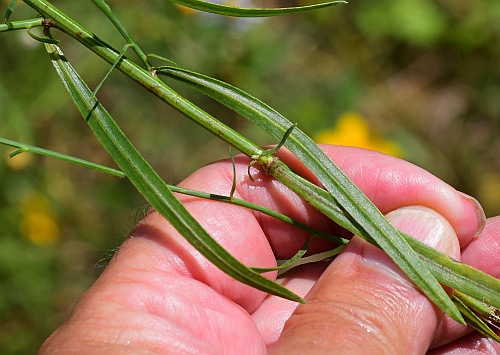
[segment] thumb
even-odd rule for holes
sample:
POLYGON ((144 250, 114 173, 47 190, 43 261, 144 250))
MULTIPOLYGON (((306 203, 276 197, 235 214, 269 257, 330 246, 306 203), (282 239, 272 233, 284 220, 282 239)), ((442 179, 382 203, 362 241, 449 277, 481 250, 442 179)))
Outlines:
MULTIPOLYGON (((441 311, 428 300, 390 259, 385 253, 358 237, 354 237, 344 250, 329 266, 306 297, 306 304, 299 305, 286 324, 279 340, 273 350, 278 354, 302 354, 306 353, 321 354, 358 354, 369 350, 370 354, 426 353, 442 315, 441 311)), ((386 217, 396 228, 457 259, 460 252, 457 236, 449 223, 438 213, 426 207, 416 206, 402 208, 389 213, 386 217)))

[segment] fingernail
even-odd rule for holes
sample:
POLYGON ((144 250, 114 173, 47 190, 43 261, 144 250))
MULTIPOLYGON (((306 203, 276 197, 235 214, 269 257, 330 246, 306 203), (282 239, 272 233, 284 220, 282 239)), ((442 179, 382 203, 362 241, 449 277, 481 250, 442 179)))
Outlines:
MULTIPOLYGON (((452 226, 445 218, 435 211, 429 208, 421 206, 412 206, 408 207, 402 207, 385 215, 388 220, 395 228, 444 253, 455 259, 459 260, 460 256, 460 248, 457 236, 452 226)), ((350 248, 361 248, 359 252, 364 262, 371 264, 376 265, 379 270, 391 273, 395 272, 404 278, 406 278, 402 272, 393 262, 388 256, 379 249, 367 243, 357 241, 354 243, 349 243, 344 252, 350 248)))
POLYGON ((462 192, 458 191, 459 194, 470 203, 472 203, 475 209, 477 218, 477 229, 475 234, 474 237, 476 237, 481 234, 485 226, 486 222, 486 216, 484 211, 481 205, 478 200, 477 200, 473 197, 462 192))
POLYGON ((455 258, 459 257, 459 246, 457 237, 453 228, 445 218, 435 211, 429 208, 422 206, 411 206, 398 209, 387 214, 386 217, 394 227, 410 235, 435 249, 455 258))

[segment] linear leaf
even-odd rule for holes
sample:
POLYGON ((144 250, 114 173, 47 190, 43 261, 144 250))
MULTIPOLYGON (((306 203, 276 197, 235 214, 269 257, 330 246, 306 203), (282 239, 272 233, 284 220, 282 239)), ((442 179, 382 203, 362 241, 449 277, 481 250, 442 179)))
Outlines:
POLYGON ((0 144, 2 144, 17 148, 19 148, 9 154, 11 158, 18 154, 25 152, 29 152, 54 158, 69 162, 90 168, 107 173, 120 177, 124 177, 124 175, 121 171, 94 163, 81 159, 64 154, 41 148, 26 144, 13 141, 8 139, 0 138, 0 144))
MULTIPOLYGON (((294 226, 308 232, 313 235, 328 241, 342 245, 346 245, 348 241, 347 239, 328 234, 293 219, 280 213, 257 204, 230 196, 226 196, 188 189, 172 185, 167 185, 171 191, 181 194, 232 204, 260 212, 281 221, 294 226)), ((10 158, 22 153, 33 153, 57 159, 100 171, 106 173, 122 178, 127 177, 123 172, 115 169, 65 154, 14 141, 0 137, 0 144, 17 148, 19 148, 9 154, 10 158)))
POLYGON ((453 300, 461 312, 465 317, 467 319, 467 323, 479 332, 484 335, 500 343, 500 338, 485 322, 491 322, 490 318, 489 320, 490 315, 479 314, 474 310, 481 307, 481 303, 474 299, 469 298, 465 295, 458 292, 453 293, 453 300))
MULTIPOLYGON (((359 226, 360 236, 371 239, 392 258, 392 259, 419 288, 437 305, 454 319, 461 323, 465 323, 458 309, 450 299, 442 287, 398 231, 385 219, 374 205, 326 155, 307 135, 298 129, 294 129, 285 145, 293 153, 313 172, 327 190, 343 212, 359 226)), ((189 84, 203 93, 215 99, 258 125, 279 140, 292 125, 290 121, 261 101, 241 90, 221 81, 196 73, 174 67, 162 69, 161 73, 189 84)))
POLYGON ((118 18, 112 11, 108 4, 103 0, 91 0, 102 13, 106 16, 119 32, 126 41, 133 49, 140 59, 146 66, 149 70, 151 67, 147 56, 137 44, 133 39, 126 29, 119 20, 118 18))
POLYGON ((4 16, 4 20, 6 24, 7 23, 9 22, 9 19, 13 12, 16 4, 17 0, 10 0, 9 5, 4 16))
POLYGON ((280 8, 239 8, 210 2, 201 0, 170 0, 170 1, 180 5, 205 12, 234 17, 268 17, 314 10, 348 2, 345 1, 333 1, 317 4, 303 6, 280 8))
POLYGON ((262 276, 243 265, 214 240, 191 215, 169 190, 166 184, 143 158, 119 128, 111 117, 95 98, 90 90, 63 55, 58 46, 46 43, 46 48, 60 77, 76 105, 96 136, 118 165, 137 189, 156 210, 161 214, 202 254, 215 265, 234 279, 263 291, 295 301, 303 302, 302 298, 280 285, 262 276))

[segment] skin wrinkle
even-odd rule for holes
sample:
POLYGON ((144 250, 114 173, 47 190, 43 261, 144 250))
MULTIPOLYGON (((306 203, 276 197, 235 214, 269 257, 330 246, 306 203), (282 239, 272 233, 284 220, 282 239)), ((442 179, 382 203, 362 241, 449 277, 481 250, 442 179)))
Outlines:
MULTIPOLYGON (((234 280, 222 272, 204 258, 182 238, 176 238, 175 241, 167 237, 168 229, 173 229, 169 226, 158 230, 150 230, 152 225, 157 224, 165 225, 167 223, 158 214, 154 214, 149 217, 151 219, 150 228, 145 231, 145 236, 152 235, 158 236, 153 243, 163 243, 167 249, 161 253, 169 252, 174 256, 179 256, 182 261, 183 268, 187 268, 188 272, 183 272, 184 275, 191 277, 205 283, 209 282, 212 287, 223 294, 231 294, 231 297, 236 300, 240 297, 244 297, 250 292, 263 298, 266 294, 246 286, 241 286, 235 289, 233 284, 241 285, 239 282, 234 280), (234 290, 241 290, 241 295, 234 290), (213 277, 216 273, 217 278, 213 277), (229 279, 229 282, 224 281, 229 279)), ((268 249, 264 248, 262 253, 255 255, 260 259, 267 252, 274 263, 274 257, 270 254, 268 249)), ((262 262, 255 261, 254 264, 262 265, 262 262)), ((255 242, 253 248, 258 246, 255 242)), ((225 204, 225 209, 230 205, 225 204)), ((220 208, 215 210, 221 212, 220 208)), ((200 212, 204 212, 202 207, 200 212)), ((259 300, 256 297, 255 301, 259 300)), ((209 226, 208 229, 213 228, 209 226)))
MULTIPOLYGON (((135 312, 140 312, 146 310, 149 314, 160 317, 159 320, 172 320, 172 324, 181 325, 183 318, 186 322, 182 328, 191 332, 194 328, 196 331, 190 336, 208 343, 222 345, 224 337, 212 337, 219 333, 216 329, 221 326, 227 326, 227 321, 222 320, 220 316, 225 316, 219 313, 219 309, 226 307, 220 307, 220 300, 227 300, 216 297, 211 297, 207 294, 203 293, 195 293, 189 294, 192 301, 186 300, 185 283, 180 283, 181 289, 174 286, 178 284, 173 278, 169 284, 161 284, 155 281, 142 278, 140 272, 135 272, 127 278, 137 278, 135 285, 142 283, 145 291, 133 298, 129 298, 130 292, 118 292, 118 294, 123 294, 122 298, 116 299, 117 287, 127 287, 132 284, 128 279, 120 284, 115 282, 112 292, 108 297, 103 297, 103 299, 110 299, 105 304, 116 304, 119 309, 123 307, 129 310, 135 310, 135 312), (195 327, 196 323, 203 324, 208 324, 210 327, 195 327), (184 318, 185 313, 192 316, 188 319, 184 318), (168 300, 163 297, 163 294, 169 294, 168 300), (148 296, 146 295, 156 295, 156 300, 148 296), (205 296, 201 300, 199 296, 205 296), (150 288, 155 288, 152 292, 150 288), (218 303, 213 301, 218 299, 218 303), (151 302, 156 303, 152 306, 151 302), (174 289, 179 291, 173 292, 174 289)), ((117 343, 121 343, 117 340, 124 337, 118 334, 116 339, 111 339, 110 342, 117 343)), ((184 280, 190 283, 200 284, 197 280, 184 280)), ((150 328, 145 323, 141 323, 146 329, 150 328)), ((124 323, 120 322, 117 327, 121 327, 124 323)), ((241 308, 242 314, 247 314, 241 308)))
MULTIPOLYGON (((137 265, 152 264, 152 267, 162 272, 166 272, 170 271, 185 277, 193 277, 182 256, 174 252, 167 247, 160 257, 157 253, 146 255, 139 253, 138 258, 143 257, 147 262, 142 263, 139 261, 137 265), (155 262, 150 262, 152 258, 155 262)), ((159 241, 151 240, 150 235, 162 232, 152 225, 147 223, 147 220, 143 220, 139 225, 135 227, 132 233, 137 239, 132 242, 127 241, 120 247, 119 252, 121 253, 124 248, 128 247, 130 243, 134 243, 135 249, 141 249, 136 246, 141 240, 145 242, 145 240, 162 245, 159 241)), ((160 240, 165 244, 170 245, 164 237, 160 240)), ((111 262, 118 262, 118 258, 113 258, 111 262)))
MULTIPOLYGON (((183 351, 178 353, 199 353, 200 349, 207 348, 207 344, 196 341, 192 334, 188 335, 184 329, 181 333, 177 328, 175 331, 175 337, 171 332, 166 332, 165 336, 161 336, 157 333, 152 333, 147 329, 157 329, 165 327, 165 320, 153 317, 147 319, 149 326, 143 321, 139 324, 130 324, 134 319, 135 312, 126 311, 126 315, 120 312, 120 308, 114 307, 109 307, 109 302, 99 304, 101 317, 95 317, 96 312, 88 312, 79 318, 90 325, 83 328, 87 330, 87 334, 80 334, 77 332, 68 332, 73 336, 67 339, 73 350, 73 339, 93 339, 93 343, 104 347, 108 344, 115 344, 121 346, 132 343, 136 344, 140 348, 147 348, 153 338, 156 345, 154 349, 149 349, 154 353, 161 353, 166 348, 173 352, 177 347, 181 347, 183 351), (195 347, 199 351, 187 351, 186 345, 189 342, 179 342, 183 338, 190 338, 194 340, 191 348, 195 347), (110 330, 104 334, 98 331, 103 325, 110 330), (124 326, 129 323, 131 326, 124 326)), ((87 347, 92 348, 90 344, 86 344, 86 346, 82 346, 82 351, 77 353, 88 353, 87 347)), ((69 353, 67 348, 64 345, 62 353, 67 354, 69 353)))
POLYGON ((177 318, 181 319, 186 312, 194 312, 195 306, 202 305, 204 311, 214 311, 220 308, 220 302, 214 302, 218 298, 212 298, 204 294, 189 294, 189 298, 193 302, 186 302, 186 296, 185 291, 193 285, 192 289, 196 288, 198 284, 205 286, 196 280, 189 278, 184 278, 178 275, 170 274, 171 283, 161 283, 165 275, 156 275, 157 277, 152 278, 150 273, 143 271, 135 272, 131 271, 125 279, 121 278, 114 281, 112 290, 104 290, 101 298, 107 303, 116 305, 117 307, 139 312, 144 311, 153 315, 168 318, 177 318), (133 294, 130 298, 131 293, 127 291, 130 287, 135 287, 139 284, 142 288, 142 292, 133 294), (165 299, 162 295, 169 293, 169 298, 165 299), (183 283, 178 283, 176 279, 183 279, 183 283), (125 292, 116 292, 121 290, 125 292))
POLYGON ((363 328, 365 336, 373 339, 363 339, 363 341, 371 344, 371 351, 378 347, 382 353, 394 353, 394 344, 386 339, 384 328, 384 323, 382 319, 378 318, 377 319, 366 317, 370 312, 354 305, 337 300, 333 301, 323 301, 311 300, 304 306, 297 307, 294 317, 287 321, 286 326, 287 330, 286 337, 293 337, 297 327, 302 334, 305 326, 308 335, 303 337, 303 341, 311 344, 306 347, 321 354, 321 347, 315 348, 314 345, 321 345, 322 336, 318 335, 325 333, 325 328, 330 329, 330 334, 337 336, 342 338, 342 344, 336 349, 337 353, 348 353, 350 342, 359 342, 359 328, 363 328), (349 324, 349 328, 344 326, 339 330, 336 324, 349 324), (334 317, 329 316, 334 312, 334 317))
MULTIPOLYGON (((270 352, 274 347, 283 329, 285 320, 289 318, 298 305, 296 302, 285 300, 273 295, 269 295, 263 302, 260 308, 251 315, 255 322, 270 352)), ((316 281, 330 263, 328 262, 320 262, 302 265, 289 271, 276 280, 277 282, 292 290, 301 297, 305 297, 316 281)))
MULTIPOLYGON (((415 298, 414 293, 421 293, 414 289, 412 285, 406 280, 398 278, 396 283, 388 281, 384 284, 380 283, 375 283, 365 290, 355 293, 358 298, 364 298, 362 292, 371 293, 372 297, 366 296, 369 301, 368 305, 361 314, 360 323, 364 323, 371 333, 374 333, 382 343, 388 341, 386 329, 397 329, 400 334, 392 336, 391 339, 412 339, 419 338, 418 329, 419 325, 410 324, 416 319, 422 319, 417 316, 423 313, 428 314, 428 309, 424 313, 424 308, 428 307, 428 300, 421 298, 418 303, 414 301, 415 298), (378 309, 383 310, 375 318, 372 309, 378 309), (412 336, 406 334, 407 329, 417 330, 412 336), (405 323, 405 327, 401 327, 401 323, 405 323)), ((413 348, 413 344, 406 344, 409 349, 413 348)))

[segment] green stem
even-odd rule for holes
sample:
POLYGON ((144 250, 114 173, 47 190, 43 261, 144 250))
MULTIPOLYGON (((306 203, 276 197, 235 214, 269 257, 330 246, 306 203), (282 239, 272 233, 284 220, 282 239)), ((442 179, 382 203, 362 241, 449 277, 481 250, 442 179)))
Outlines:
POLYGON ((138 56, 145 65, 148 71, 152 69, 152 67, 146 55, 133 39, 125 28, 114 14, 108 4, 103 0, 91 0, 108 18, 113 24, 127 42, 133 49, 138 56))
POLYGON ((117 176, 121 178, 125 177, 124 173, 118 170, 97 164, 81 159, 64 154, 45 149, 14 141, 2 138, 0 138, 0 144, 2 144, 13 147, 18 149, 10 153, 9 155, 11 158, 21 153, 28 152, 50 157, 53 158, 73 163, 89 168, 117 176))
MULTIPOLYGON (((318 237, 328 241, 343 245, 348 243, 347 239, 334 236, 320 231, 307 225, 297 221, 287 216, 270 209, 264 207, 257 204, 233 197, 231 192, 230 196, 226 196, 188 189, 172 185, 167 185, 170 190, 177 193, 205 199, 208 199, 232 204, 260 212, 288 224, 293 225, 318 237)), ((123 178, 127 177, 122 171, 111 168, 85 160, 68 155, 56 152, 27 144, 14 141, 0 137, 0 144, 18 148, 9 154, 10 158, 19 154, 27 152, 42 155, 72 163, 123 178)))
POLYGON ((36 19, 23 20, 19 21, 15 21, 4 24, 0 24, 0 32, 4 32, 18 30, 28 30, 34 27, 39 27, 44 26, 42 18, 34 18, 36 19))
POLYGON ((51 26, 57 28, 67 34, 74 38, 113 66, 116 62, 116 68, 151 92, 159 98, 217 136, 218 137, 248 156, 263 154, 263 149, 219 121, 189 101, 178 94, 164 83, 149 72, 127 58, 123 56, 116 50, 96 36, 91 32, 45 0, 23 0, 26 4, 30 6, 50 21, 51 26))

